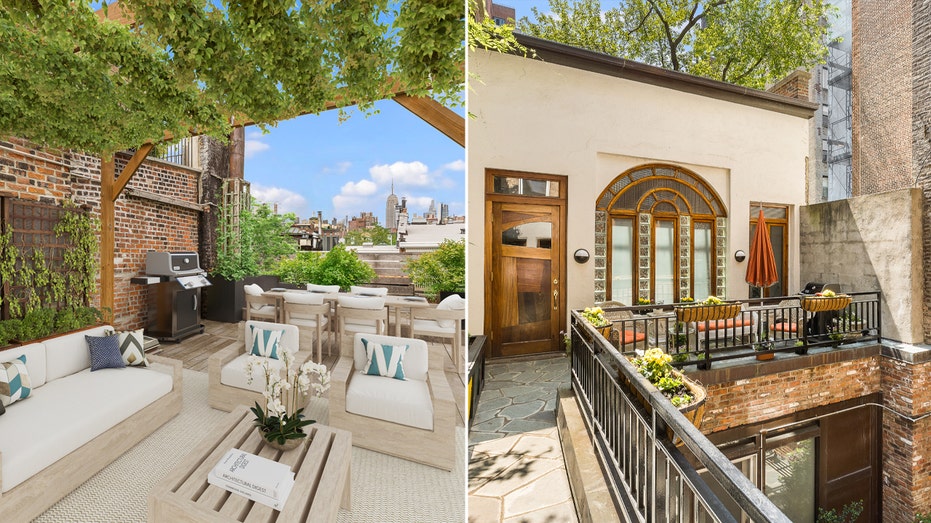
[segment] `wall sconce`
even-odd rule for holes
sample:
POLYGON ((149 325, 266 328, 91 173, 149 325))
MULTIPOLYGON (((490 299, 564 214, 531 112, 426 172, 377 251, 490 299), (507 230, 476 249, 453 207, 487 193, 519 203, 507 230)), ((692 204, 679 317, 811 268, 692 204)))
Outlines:
POLYGON ((576 262, 582 264, 586 263, 590 257, 590 253, 585 249, 579 249, 575 250, 573 257, 576 262))
POLYGON ((743 262, 746 258, 746 253, 742 250, 737 250, 734 255, 736 261, 739 262, 743 262))

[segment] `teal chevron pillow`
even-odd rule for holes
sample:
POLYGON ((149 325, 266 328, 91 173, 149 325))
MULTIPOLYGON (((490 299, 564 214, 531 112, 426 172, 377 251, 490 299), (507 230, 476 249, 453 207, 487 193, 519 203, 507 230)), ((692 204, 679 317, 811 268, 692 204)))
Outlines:
POLYGON ((26 356, 22 355, 17 358, 8 362, 0 363, 0 403, 5 407, 15 402, 26 398, 30 395, 31 389, 31 381, 28 375, 26 364, 26 356))
POLYGON ((402 360, 409 346, 407 345, 393 345, 370 342, 363 337, 362 342, 366 350, 367 362, 365 366, 364 373, 368 375, 374 375, 392 378, 402 380, 406 380, 404 373, 402 360))
POLYGON ((279 352, 281 339, 285 330, 262 329, 250 324, 251 336, 250 353, 259 356, 275 359, 279 359, 279 352))

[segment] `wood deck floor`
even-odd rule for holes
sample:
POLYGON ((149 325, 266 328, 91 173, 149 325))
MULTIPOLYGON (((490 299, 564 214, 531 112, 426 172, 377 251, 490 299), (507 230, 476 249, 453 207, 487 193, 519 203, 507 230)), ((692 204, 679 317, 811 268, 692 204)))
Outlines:
MULTIPOLYGON (((242 343, 243 336, 244 322, 236 323, 227 323, 204 320, 205 332, 185 339, 178 343, 164 342, 157 348, 149 352, 182 361, 183 368, 201 372, 207 373, 207 361, 212 354, 234 343, 242 343)), ((427 343, 443 346, 447 357, 444 365, 444 369, 454 395, 460 414, 460 424, 465 417, 465 387, 463 379, 456 371, 451 356, 451 346, 435 340, 427 343)), ((332 370, 337 361, 337 355, 335 340, 332 344, 331 354, 327 354, 327 342, 325 337, 322 359, 327 368, 332 370)))

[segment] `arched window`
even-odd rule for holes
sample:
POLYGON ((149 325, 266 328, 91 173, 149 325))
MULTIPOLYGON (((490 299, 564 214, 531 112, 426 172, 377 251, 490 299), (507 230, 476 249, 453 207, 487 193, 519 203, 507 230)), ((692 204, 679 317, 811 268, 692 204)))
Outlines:
POLYGON ((673 303, 686 296, 702 299, 709 295, 724 295, 725 285, 726 210, 716 191, 697 174, 676 165, 650 164, 631 169, 614 179, 598 198, 596 205, 596 301, 609 299, 635 305, 638 298, 646 298, 653 302, 673 303))

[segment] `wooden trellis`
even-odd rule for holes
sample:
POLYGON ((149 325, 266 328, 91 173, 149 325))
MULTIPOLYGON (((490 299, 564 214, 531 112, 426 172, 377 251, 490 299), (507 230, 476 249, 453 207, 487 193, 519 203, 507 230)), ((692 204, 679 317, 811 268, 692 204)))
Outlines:
POLYGON ((222 191, 222 205, 220 209, 220 224, 223 243, 220 248, 223 252, 239 254, 241 246, 241 212, 251 209, 251 201, 250 184, 243 179, 233 178, 223 180, 222 191))

